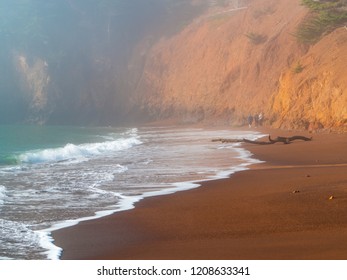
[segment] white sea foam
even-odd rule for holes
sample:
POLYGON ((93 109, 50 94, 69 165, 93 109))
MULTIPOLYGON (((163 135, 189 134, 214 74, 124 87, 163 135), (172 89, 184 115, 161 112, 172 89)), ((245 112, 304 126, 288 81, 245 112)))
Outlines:
MULTIPOLYGON (((247 170, 249 165, 261 163, 259 160, 251 158, 252 154, 248 151, 242 148, 238 147, 238 144, 231 144, 221 147, 223 148, 235 150, 240 155, 235 158, 243 159, 239 164, 231 167, 227 170, 217 172, 215 175, 201 180, 192 181, 178 182, 167 184, 168 187, 159 190, 149 191, 136 195, 126 195, 119 193, 112 193, 120 199, 114 209, 105 210, 96 212, 93 216, 85 217, 79 219, 63 221, 52 226, 51 228, 41 231, 41 246, 47 249, 47 255, 48 259, 60 259, 62 249, 54 245, 54 241, 51 236, 51 232, 60 229, 73 226, 83 221, 97 219, 118 212, 129 210, 134 208, 136 203, 145 198, 149 197, 165 195, 171 194, 179 191, 183 191, 199 187, 203 181, 209 181, 218 179, 227 178, 232 174, 240 171, 247 170)), ((248 134, 243 136, 254 140, 264 135, 254 134, 248 134)))
POLYGON ((7 197, 6 192, 6 187, 1 185, 0 186, 0 205, 1 205, 3 204, 6 197, 7 197))
POLYGON ((18 250, 16 259, 26 259, 28 255, 32 248, 38 248, 40 241, 40 237, 37 233, 30 229, 30 227, 24 223, 2 219, 0 219, 0 230, 2 237, 2 241, 0 244, 0 252, 5 251, 14 244, 18 243, 19 239, 21 243, 20 250, 19 252, 18 250))
POLYGON ((48 259, 51 260, 59 260, 59 256, 61 255, 62 249, 59 247, 53 244, 53 238, 51 237, 51 233, 48 231, 43 230, 41 231, 36 231, 36 233, 39 237, 40 239, 39 243, 41 247, 47 250, 46 253, 48 259))
MULTIPOLYGON (((250 158, 251 154, 235 144, 213 143, 208 139, 234 137, 254 139, 262 135, 250 132, 216 131, 205 131, 201 129, 154 129, 134 129, 121 133, 110 133, 105 137, 98 136, 97 143, 74 145, 70 144, 60 148, 32 151, 20 155, 23 163, 16 169, 0 170, 8 180, 1 183, 7 187, 0 190, 0 194, 9 196, 1 208, 10 207, 10 202, 21 201, 14 213, 26 213, 26 227, 16 223, 11 225, 4 221, 7 229, 1 241, 6 247, 6 252, 15 252, 0 257, 22 258, 23 254, 17 253, 16 248, 24 248, 23 252, 33 251, 31 258, 59 259, 62 250, 54 244, 51 232, 61 228, 72 226, 82 221, 95 219, 117 212, 132 209, 138 201, 146 197, 163 195, 198 187, 201 181, 205 181, 228 177, 232 173, 243 170, 257 161, 250 158), (27 213, 28 208, 39 212, 47 223, 35 220, 36 214, 27 213), (139 139, 145 143, 133 149, 130 147, 142 143, 139 139), (13 240, 7 238, 7 235, 13 236, 13 240), (15 232, 8 229, 17 228, 15 232), (37 165, 32 163, 44 163, 37 165)), ((11 220, 11 214, 1 218, 11 220)))
POLYGON ((128 149, 134 146, 143 143, 135 137, 131 137, 129 138, 123 138, 112 141, 108 141, 97 143, 82 144, 80 145, 68 144, 63 147, 57 148, 25 152, 18 157, 21 163, 45 163, 67 161, 78 159, 84 159, 89 158, 94 156, 103 155, 114 152, 122 150, 128 149))

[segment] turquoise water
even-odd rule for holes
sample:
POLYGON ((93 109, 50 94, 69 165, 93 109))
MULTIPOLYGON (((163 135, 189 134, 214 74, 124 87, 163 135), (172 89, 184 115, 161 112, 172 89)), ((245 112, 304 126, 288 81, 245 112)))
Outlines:
POLYGON ((250 158, 250 154, 236 144, 224 144, 212 142, 212 138, 244 138, 255 139, 261 135, 253 131, 206 130, 198 128, 163 127, 119 128, 111 127, 30 126, 0 126, 0 259, 58 259, 61 251, 55 245, 49 234, 55 229, 72 225, 86 219, 96 218, 133 207, 135 202, 147 196, 166 194, 195 187, 197 181, 224 177, 234 172, 242 170, 256 161, 250 158))
POLYGON ((83 127, 61 126, 39 126, 17 125, 0 125, 0 165, 12 165, 20 163, 19 156, 24 152, 42 149, 51 149, 65 146, 68 142, 76 145, 90 142, 93 143, 102 140, 103 135, 112 132, 116 133, 115 129, 105 128, 83 127))

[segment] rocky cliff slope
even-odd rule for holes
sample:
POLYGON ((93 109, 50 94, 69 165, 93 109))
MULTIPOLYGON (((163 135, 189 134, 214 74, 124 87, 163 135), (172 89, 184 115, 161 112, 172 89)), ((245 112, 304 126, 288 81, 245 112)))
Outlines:
POLYGON ((194 21, 180 33, 170 38, 163 38, 153 46, 147 55, 144 70, 135 90, 136 95, 132 102, 145 113, 150 115, 153 119, 176 118, 184 122, 210 121, 221 120, 226 123, 235 124, 243 124, 248 114, 263 113, 267 124, 277 127, 306 129, 327 128, 346 130, 347 124, 347 52, 347 29, 342 26, 311 46, 300 44, 295 36, 299 23, 308 15, 308 9, 300 4, 301 0, 245 0, 243 1, 224 1, 225 5, 211 10, 194 21))
POLYGON ((329 128, 346 129, 347 123, 347 80, 346 75, 347 51, 347 30, 344 28, 339 28, 332 33, 325 37, 318 43, 310 48, 308 52, 300 58, 299 64, 294 69, 288 69, 282 73, 279 79, 279 86, 271 101, 269 109, 274 118, 275 126, 291 128, 298 128, 302 127, 310 129, 329 128))

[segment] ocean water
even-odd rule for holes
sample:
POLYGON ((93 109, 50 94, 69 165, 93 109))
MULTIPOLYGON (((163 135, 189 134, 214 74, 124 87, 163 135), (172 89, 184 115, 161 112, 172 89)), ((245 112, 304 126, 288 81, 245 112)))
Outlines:
POLYGON ((249 157, 252 155, 237 144, 225 144, 210 141, 214 138, 242 138, 255 139, 261 136, 258 132, 174 127, 150 127, 128 128, 98 127, 25 126, 0 126, 0 259, 59 259, 61 249, 55 246, 50 234, 54 230, 72 225, 84 220, 93 219, 119 211, 123 211, 134 207, 134 203, 145 197, 166 194, 199 186, 198 181, 227 177, 234 172, 246 169, 248 165, 258 161, 249 157))

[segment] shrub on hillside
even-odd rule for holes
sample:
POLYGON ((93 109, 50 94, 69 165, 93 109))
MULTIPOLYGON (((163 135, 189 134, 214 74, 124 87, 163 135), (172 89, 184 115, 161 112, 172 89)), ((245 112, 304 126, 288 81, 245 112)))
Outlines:
POLYGON ((329 33, 340 26, 344 25, 347 21, 347 0, 329 0, 331 1, 323 0, 318 1, 312 0, 302 0, 302 4, 306 6, 310 9, 310 13, 306 19, 299 25, 295 35, 300 42, 307 43, 314 43, 318 41, 322 36, 329 33))
POLYGON ((250 32, 244 35, 250 40, 248 41, 252 42, 254 44, 259 44, 263 43, 267 40, 267 36, 260 34, 252 32, 250 32))

